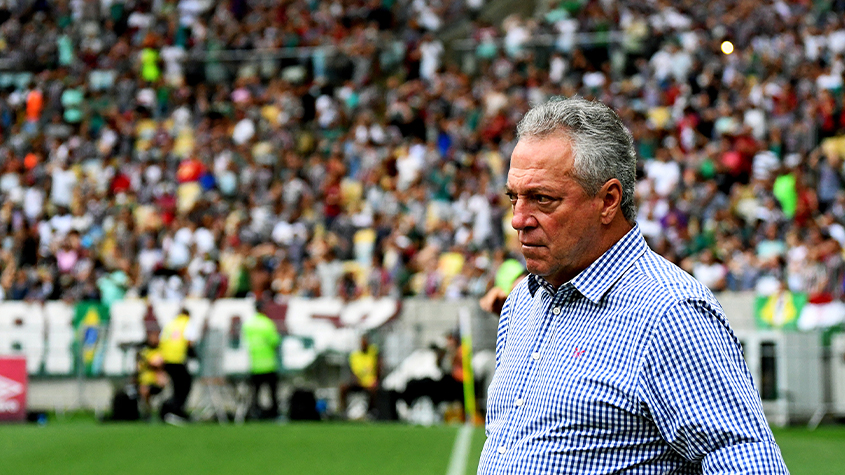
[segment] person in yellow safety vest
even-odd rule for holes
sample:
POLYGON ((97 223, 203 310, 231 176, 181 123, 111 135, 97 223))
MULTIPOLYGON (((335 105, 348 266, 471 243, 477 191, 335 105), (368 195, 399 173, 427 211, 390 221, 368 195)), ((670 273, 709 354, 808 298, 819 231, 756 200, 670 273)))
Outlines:
POLYGON ((192 377, 187 367, 187 361, 189 357, 195 357, 194 346, 196 339, 196 328, 190 324, 190 315, 187 309, 182 308, 174 320, 165 325, 161 333, 159 346, 164 363, 164 369, 170 379, 172 387, 172 397, 164 403, 160 412, 161 418, 167 422, 177 424, 184 422, 189 418, 184 408, 192 386, 192 377))
POLYGON ((246 342, 250 363, 251 402, 248 414, 253 418, 278 418, 278 348, 281 341, 281 337, 274 322, 263 313, 264 309, 262 304, 259 304, 259 308, 253 318, 247 320, 243 327, 243 334, 246 342), (266 385, 270 393, 271 407, 267 409, 262 408, 259 401, 259 395, 261 387, 266 385))
POLYGON ((369 407, 374 408, 376 392, 378 390, 380 371, 380 363, 378 346, 374 344, 370 344, 367 336, 362 336, 361 341, 360 348, 349 354, 349 366, 353 376, 353 381, 340 385, 340 413, 345 414, 347 406, 347 399, 350 392, 357 391, 364 391, 368 393, 369 399, 369 407))

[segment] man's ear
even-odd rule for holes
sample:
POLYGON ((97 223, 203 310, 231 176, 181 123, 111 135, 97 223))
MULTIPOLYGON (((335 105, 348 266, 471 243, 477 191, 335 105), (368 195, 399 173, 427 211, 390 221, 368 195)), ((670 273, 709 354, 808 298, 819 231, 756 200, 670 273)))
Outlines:
POLYGON ((617 214, 620 212, 622 197, 622 187, 621 183, 618 179, 614 178, 605 183, 599 191, 599 195, 602 199, 601 219, 602 223, 606 225, 612 223, 617 214))

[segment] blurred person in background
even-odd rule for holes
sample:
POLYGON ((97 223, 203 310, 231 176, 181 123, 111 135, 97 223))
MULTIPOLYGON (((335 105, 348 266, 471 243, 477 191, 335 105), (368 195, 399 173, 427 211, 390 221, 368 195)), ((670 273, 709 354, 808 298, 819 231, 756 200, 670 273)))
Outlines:
POLYGON ((259 302, 257 311, 253 317, 245 322, 243 326, 243 334, 246 342, 250 365, 250 377, 251 399, 248 416, 255 419, 273 419, 278 417, 278 378, 279 360, 278 353, 281 337, 274 322, 264 313, 265 307, 264 302, 259 302), (268 389, 271 405, 267 408, 262 407, 260 403, 260 391, 265 385, 268 389))
POLYGON ((352 380, 341 384, 339 394, 339 407, 341 414, 345 416, 347 411, 349 395, 354 392, 363 392, 367 395, 368 407, 372 410, 375 406, 375 397, 380 384, 381 361, 378 346, 370 342, 367 336, 363 335, 360 340, 360 347, 349 354, 348 363, 352 376, 352 380))
POLYGON ((448 421, 452 417, 463 420, 465 416, 464 399, 464 380, 465 376, 463 364, 463 348, 459 332, 455 331, 446 334, 445 346, 442 353, 438 354, 439 366, 443 376, 440 381, 440 396, 437 398, 450 404, 443 418, 448 421))
POLYGON ((142 417, 146 418, 152 415, 152 407, 151 400, 153 396, 161 393, 166 386, 168 381, 167 374, 164 369, 164 360, 159 346, 160 338, 158 331, 148 331, 146 340, 141 345, 137 353, 137 376, 138 392, 141 404, 140 411, 142 417))
POLYGON ((507 297, 514 288, 528 275, 524 265, 516 259, 511 257, 502 262, 496 272, 496 278, 494 284, 479 300, 480 307, 485 311, 499 315, 507 297))
POLYGON ((160 412, 160 417, 166 422, 176 425, 186 422, 188 417, 185 407, 192 385, 193 379, 187 367, 188 358, 196 358, 195 344, 198 339, 198 331, 191 323, 189 310, 182 308, 176 318, 162 328, 159 346, 164 363, 164 369, 170 379, 172 392, 171 396, 163 405, 160 412))

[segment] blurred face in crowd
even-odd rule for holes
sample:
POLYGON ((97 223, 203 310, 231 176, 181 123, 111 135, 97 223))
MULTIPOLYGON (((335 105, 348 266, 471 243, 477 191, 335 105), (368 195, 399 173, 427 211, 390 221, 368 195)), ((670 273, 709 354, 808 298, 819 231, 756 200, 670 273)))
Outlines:
POLYGON ((543 277, 555 287, 567 282, 584 269, 602 253, 599 249, 602 239, 602 214, 604 206, 603 193, 607 185, 594 197, 589 196, 573 176, 574 159, 569 139, 561 134, 554 134, 549 137, 520 139, 513 152, 507 183, 507 192, 513 208, 512 226, 517 230, 522 252, 526 260, 527 268, 531 273, 543 277))

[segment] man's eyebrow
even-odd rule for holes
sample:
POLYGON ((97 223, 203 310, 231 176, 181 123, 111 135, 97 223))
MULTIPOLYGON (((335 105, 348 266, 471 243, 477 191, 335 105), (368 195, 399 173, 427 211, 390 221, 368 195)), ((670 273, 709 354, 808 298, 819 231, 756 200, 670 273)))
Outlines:
POLYGON ((517 194, 526 195, 551 195, 555 193, 554 189, 549 187, 540 186, 534 187, 530 187, 522 191, 522 193, 518 193, 506 185, 503 192, 507 195, 519 195, 517 194))

